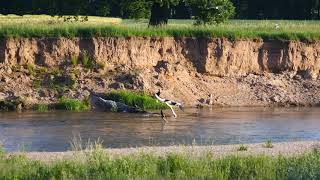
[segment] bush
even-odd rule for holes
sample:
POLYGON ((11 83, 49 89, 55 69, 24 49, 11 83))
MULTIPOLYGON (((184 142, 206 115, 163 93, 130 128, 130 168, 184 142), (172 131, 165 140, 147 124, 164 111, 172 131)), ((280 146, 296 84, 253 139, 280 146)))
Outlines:
POLYGON ((264 146, 266 147, 264 148, 273 148, 274 147, 271 140, 267 140, 269 141, 266 141, 264 146))
POLYGON ((195 24, 197 25, 206 24, 219 24, 225 22, 235 14, 235 8, 232 3, 228 0, 189 0, 189 2, 193 12, 193 14, 196 20, 195 24))

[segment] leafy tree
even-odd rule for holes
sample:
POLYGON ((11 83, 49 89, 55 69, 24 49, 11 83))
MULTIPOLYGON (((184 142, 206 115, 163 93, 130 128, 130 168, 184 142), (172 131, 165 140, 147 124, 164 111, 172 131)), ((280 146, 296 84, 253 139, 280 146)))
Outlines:
POLYGON ((88 6, 90 10, 89 9, 90 15, 100 16, 104 16, 103 17, 108 15, 110 14, 111 2, 108 0, 97 0, 90 2, 90 4, 88 6))
POLYGON ((189 3, 191 7, 196 20, 196 24, 200 25, 201 24, 217 24, 225 22, 227 20, 233 16, 235 12, 235 8, 232 3, 228 0, 189 0, 189 3))
POLYGON ((121 13, 122 17, 126 18, 135 19, 145 18, 149 18, 151 13, 150 12, 151 2, 144 0, 123 0, 121 4, 121 13))
POLYGON ((171 7, 171 9, 172 15, 171 13, 171 18, 178 19, 190 19, 191 17, 191 10, 186 1, 187 0, 184 0, 180 1, 178 5, 171 7))
POLYGON ((168 23, 168 21, 170 13, 170 6, 179 4, 179 0, 153 0, 152 2, 151 15, 149 23, 150 26, 155 26, 164 25, 168 23))

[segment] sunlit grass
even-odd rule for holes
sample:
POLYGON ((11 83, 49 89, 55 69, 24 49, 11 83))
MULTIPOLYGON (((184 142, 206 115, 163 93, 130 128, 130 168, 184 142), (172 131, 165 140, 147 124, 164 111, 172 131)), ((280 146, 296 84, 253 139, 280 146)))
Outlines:
POLYGON ((58 103, 54 106, 54 109, 61 110, 78 111, 85 111, 90 109, 90 105, 88 100, 84 100, 72 99, 66 98, 62 97, 64 98, 60 98, 58 103))
POLYGON ((93 143, 90 147, 75 153, 74 156, 66 159, 49 161, 45 159, 38 161, 26 158, 24 155, 8 155, 0 150, 0 179, 102 179, 198 179, 218 179, 222 180, 227 179, 233 180, 234 179, 320 179, 320 153, 316 152, 308 153, 300 156, 288 157, 281 156, 273 157, 263 155, 251 156, 228 156, 220 158, 216 158, 213 154, 209 153, 197 156, 187 153, 173 154, 173 153, 162 156, 157 156, 152 154, 138 153, 132 155, 116 156, 107 154, 99 143, 93 143))
POLYGON ((257 38, 285 40, 302 40, 311 41, 320 39, 320 21, 267 20, 232 20, 224 24, 208 26, 194 26, 192 20, 170 20, 168 26, 160 28, 148 28, 148 20, 123 20, 115 18, 89 17, 89 22, 79 22, 67 23, 49 16, 22 16, 24 17, 10 15, 12 16, 0 16, 0 37, 91 37, 95 36, 104 37, 122 37, 135 36, 182 37, 223 37, 231 39, 253 39, 257 38), (280 28, 278 30, 274 27, 278 24, 280 28))
POLYGON ((106 98, 117 102, 121 102, 127 105, 134 107, 138 107, 143 110, 150 110, 163 109, 167 109, 168 107, 164 104, 160 102, 154 98, 147 94, 143 93, 134 92, 126 91, 113 91, 106 94, 106 98))
POLYGON ((48 104, 35 104, 33 108, 33 110, 40 112, 45 112, 50 110, 48 109, 50 109, 48 104))

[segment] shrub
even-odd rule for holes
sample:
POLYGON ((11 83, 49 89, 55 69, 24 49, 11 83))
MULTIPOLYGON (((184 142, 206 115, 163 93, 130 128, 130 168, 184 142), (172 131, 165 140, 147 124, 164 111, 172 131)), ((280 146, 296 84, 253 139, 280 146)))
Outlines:
POLYGON ((90 68, 91 66, 90 58, 87 51, 85 50, 84 49, 82 56, 82 65, 86 68, 90 68))
POLYGON ((267 148, 273 148, 274 147, 271 140, 268 140, 267 143, 266 141, 264 146, 267 148))
POLYGON ((248 146, 244 145, 240 145, 240 148, 239 146, 238 151, 247 151, 248 150, 248 146))
POLYGON ((31 75, 34 75, 35 73, 35 69, 34 65, 29 63, 30 64, 27 64, 28 73, 31 75))
POLYGON ((228 0, 189 0, 190 6, 191 6, 196 20, 195 24, 199 25, 204 24, 219 24, 224 22, 233 16, 235 12, 235 8, 232 3, 228 0))

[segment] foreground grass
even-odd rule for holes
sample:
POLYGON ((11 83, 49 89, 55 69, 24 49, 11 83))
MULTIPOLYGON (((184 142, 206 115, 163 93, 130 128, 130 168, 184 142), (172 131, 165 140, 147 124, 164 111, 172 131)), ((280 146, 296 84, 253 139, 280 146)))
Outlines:
POLYGON ((0 179, 110 179, 184 179, 188 178, 199 179, 262 179, 320 179, 320 152, 314 152, 294 157, 271 157, 262 155, 258 156, 241 157, 237 156, 230 156, 219 159, 208 153, 201 156, 195 156, 188 154, 169 154, 161 157, 143 153, 129 156, 114 157, 104 153, 101 147, 96 147, 90 150, 75 154, 73 158, 62 160, 57 160, 46 162, 31 160, 22 155, 8 155, 4 153, 0 153, 0 179))
POLYGON ((168 27, 158 28, 148 28, 148 20, 141 20, 137 21, 129 20, 123 20, 114 18, 90 17, 88 22, 80 23, 66 23, 49 16, 32 16, 0 16, 0 38, 11 37, 96 37, 127 37, 132 36, 181 37, 223 37, 231 39, 254 39, 259 38, 266 39, 289 40, 300 40, 309 41, 320 40, 320 21, 307 21, 263 20, 233 20, 228 22, 228 23, 216 26, 201 26, 197 27, 192 25, 193 21, 191 20, 170 20, 168 27), (278 24, 280 28, 276 30, 275 25, 278 24))
POLYGON ((111 100, 118 102, 121 102, 127 105, 134 107, 138 107, 143 110, 150 110, 165 109, 169 108, 164 104, 162 103, 148 95, 144 93, 140 93, 127 91, 113 91, 108 93, 107 93, 105 98, 111 100))

